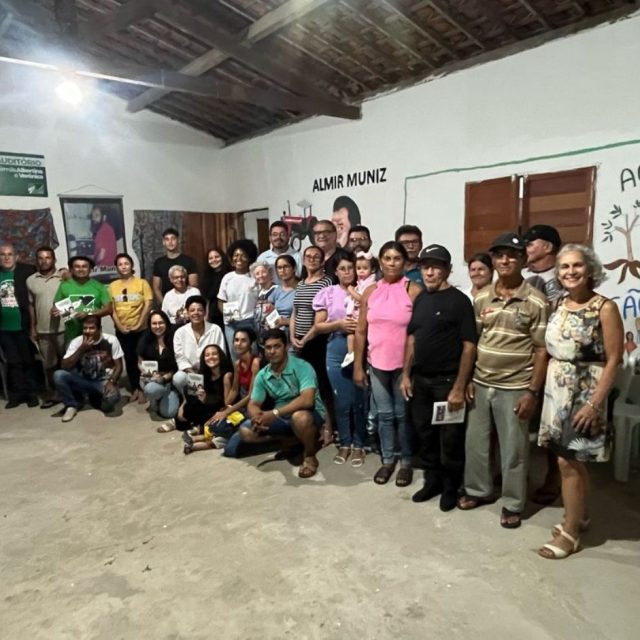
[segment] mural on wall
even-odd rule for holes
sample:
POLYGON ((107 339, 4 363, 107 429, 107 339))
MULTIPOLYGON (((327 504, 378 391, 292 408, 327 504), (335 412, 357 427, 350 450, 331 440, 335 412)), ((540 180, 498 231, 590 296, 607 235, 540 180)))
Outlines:
POLYGON ((337 230, 337 244, 342 247, 347 247, 349 231, 354 226, 362 224, 361 214, 358 206, 353 199, 345 195, 340 195, 334 200, 331 216, 315 216, 312 212, 312 203, 305 199, 297 203, 299 210, 297 214, 291 212, 290 202, 287 200, 287 209, 282 213, 281 220, 288 226, 290 237, 290 245, 295 251, 299 251, 303 242, 307 237, 312 243, 312 228, 319 219, 331 219, 337 230))
MULTIPOLYGON (((623 283, 628 274, 640 280, 640 260, 635 259, 632 234, 640 221, 640 201, 634 194, 635 201, 624 207, 619 204, 614 204, 608 214, 609 218, 600 223, 603 229, 603 242, 612 243, 621 235, 624 240, 626 252, 626 257, 617 259, 603 265, 609 271, 620 269, 618 284, 623 283)), ((620 191, 623 195, 629 189, 636 189, 640 182, 640 165, 636 174, 631 168, 623 168, 620 174, 620 191)))

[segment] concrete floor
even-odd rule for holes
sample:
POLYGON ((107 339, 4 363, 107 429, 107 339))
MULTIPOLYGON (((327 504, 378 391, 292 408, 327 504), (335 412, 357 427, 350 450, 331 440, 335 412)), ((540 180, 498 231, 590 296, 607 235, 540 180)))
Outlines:
POLYGON ((594 467, 593 530, 585 538, 585 550, 565 561, 545 561, 534 553, 563 512, 558 506, 533 513, 519 531, 504 531, 498 524, 499 504, 469 512, 440 513, 436 501, 416 506, 409 500, 419 481, 408 489, 375 486, 371 479, 378 462, 371 456, 360 470, 332 465, 330 449, 320 453, 321 471, 312 481, 300 481, 288 462, 267 462, 267 454, 244 460, 227 460, 213 450, 184 457, 177 434, 158 434, 144 407, 129 405, 117 419, 87 409, 66 425, 39 409, 0 410, 1 561, 0 632, 1 639, 114 639, 297 638, 401 638, 634 639, 640 635, 640 481, 638 472, 627 485, 613 483, 609 465, 594 467))

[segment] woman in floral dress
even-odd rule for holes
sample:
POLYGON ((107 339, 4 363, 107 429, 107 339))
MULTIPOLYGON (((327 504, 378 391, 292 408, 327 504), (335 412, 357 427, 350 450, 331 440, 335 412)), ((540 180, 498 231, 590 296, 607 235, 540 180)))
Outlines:
POLYGON ((549 448, 557 455, 561 473, 565 520, 553 528, 553 539, 538 550, 542 557, 552 559, 564 558, 580 549, 580 535, 588 526, 587 498, 589 483, 586 462, 599 462, 609 460, 610 436, 606 422, 606 399, 614 383, 617 369, 622 359, 624 337, 621 317, 616 304, 593 291, 603 280, 603 267, 590 247, 570 244, 563 247, 556 259, 556 276, 566 293, 549 320, 546 335, 547 349, 551 357, 548 367, 538 445, 549 448))

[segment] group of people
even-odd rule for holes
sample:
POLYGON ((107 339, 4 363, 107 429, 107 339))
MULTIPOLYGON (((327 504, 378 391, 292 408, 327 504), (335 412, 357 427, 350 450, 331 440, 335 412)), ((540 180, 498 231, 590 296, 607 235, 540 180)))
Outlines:
POLYGON ((270 226, 270 249, 259 255, 254 243, 245 239, 209 251, 202 272, 193 259, 180 252, 178 230, 168 228, 163 234, 164 255, 156 259, 151 285, 135 275, 133 258, 121 252, 114 261, 119 277, 106 287, 91 277, 92 259, 81 256, 70 257, 67 270, 57 269, 54 250, 42 246, 36 253, 37 268, 17 262, 13 246, 0 246, 0 345, 12 375, 8 409, 23 403, 37 407, 33 346, 39 351, 50 383, 41 407, 63 403, 62 421, 72 421, 85 400, 108 413, 120 402, 120 378, 126 372, 132 401, 149 402, 149 410, 165 419, 158 431, 182 430, 184 454, 216 447, 234 458, 266 442, 278 442, 283 457, 302 453, 299 477, 310 478, 318 471, 318 448, 338 439, 333 463, 360 467, 370 452, 380 453, 381 463, 373 478, 377 484, 411 485, 414 464, 424 469, 424 485, 412 496, 415 503, 438 497, 441 510, 470 510, 502 498, 501 526, 519 528, 527 497, 530 431, 538 431, 538 444, 548 449, 548 474, 534 498, 551 504, 561 492, 566 513, 538 554, 556 560, 578 551, 582 533, 589 527, 587 462, 608 460, 611 435, 607 425, 607 400, 623 355, 624 333, 617 306, 595 291, 603 278, 602 266, 591 247, 562 243, 556 228, 538 224, 522 235, 506 232, 468 262, 470 289, 462 290, 450 285, 451 255, 442 244, 423 245, 421 229, 403 224, 373 257, 370 231, 360 224, 351 226, 340 244, 334 222, 319 219, 312 229, 312 243, 301 254, 290 249, 288 225, 278 220, 270 226), (102 331, 103 317, 112 316, 115 336, 102 331))

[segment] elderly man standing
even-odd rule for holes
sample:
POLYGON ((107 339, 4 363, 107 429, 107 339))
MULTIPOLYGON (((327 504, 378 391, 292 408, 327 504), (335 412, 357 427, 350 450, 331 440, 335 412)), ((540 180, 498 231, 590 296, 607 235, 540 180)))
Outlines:
POLYGON ((439 423, 433 421, 434 403, 446 403, 449 411, 459 411, 465 408, 465 391, 472 374, 476 353, 477 337, 473 307, 466 295, 447 282, 451 269, 451 255, 445 247, 432 243, 421 252, 420 260, 425 289, 415 300, 408 330, 401 388, 405 399, 409 401, 412 423, 420 440, 419 455, 425 469, 425 485, 413 497, 413 502, 424 502, 440 494, 440 510, 449 511, 456 506, 458 492, 463 480, 465 441, 464 413, 455 422, 439 423))
POLYGON ((490 462, 490 437, 493 421, 496 426, 501 453, 503 505, 500 522, 503 528, 519 528, 526 500, 529 450, 529 422, 535 413, 544 384, 547 361, 545 334, 548 311, 547 302, 543 294, 524 280, 522 272, 526 259, 526 249, 524 239, 515 233, 506 233, 497 238, 490 247, 493 265, 498 277, 497 281, 480 291, 474 301, 477 328, 480 335, 477 350, 477 360, 472 382, 466 395, 472 404, 469 412, 466 442, 466 463, 464 477, 465 494, 458 502, 459 509, 468 510, 493 501, 490 462))
POLYGON ((256 262, 265 262, 272 268, 274 284, 280 285, 280 283, 275 266, 275 262, 279 256, 287 254, 293 257, 296 263, 296 276, 300 276, 302 268, 302 261, 299 252, 293 250, 289 245, 289 229, 284 222, 277 220, 270 225, 269 229, 270 249, 263 252, 258 256, 256 262))
POLYGON ((31 339, 38 346, 48 380, 49 389, 40 407, 46 410, 59 402, 54 398, 53 372, 60 366, 64 353, 64 327, 59 317, 52 317, 51 311, 57 291, 61 283, 68 273, 66 269, 57 269, 55 252, 51 247, 43 246, 36 250, 37 272, 27 278, 27 288, 29 292, 29 308, 31 316, 31 339))
POLYGON ((10 409, 16 407, 25 402, 31 407, 38 406, 38 401, 36 394, 34 346, 30 340, 30 321, 27 280, 36 270, 33 266, 18 262, 14 245, 3 243, 0 247, 0 347, 7 362, 9 376, 9 397, 5 408, 10 409))

